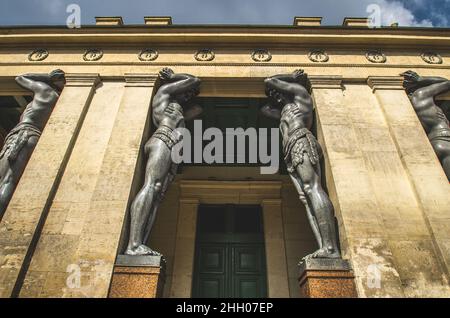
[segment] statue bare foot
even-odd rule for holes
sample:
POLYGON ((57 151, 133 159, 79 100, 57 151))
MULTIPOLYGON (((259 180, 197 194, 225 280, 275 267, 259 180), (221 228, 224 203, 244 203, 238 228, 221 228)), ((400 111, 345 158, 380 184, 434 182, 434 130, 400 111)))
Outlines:
POLYGON ((316 251, 304 257, 303 260, 306 260, 312 258, 340 258, 341 256, 339 252, 332 248, 324 248, 326 247, 319 249, 316 251))
POLYGON ((135 248, 130 248, 124 253, 127 255, 147 255, 158 256, 162 256, 162 254, 156 251, 155 251, 148 247, 144 245, 141 245, 135 248))

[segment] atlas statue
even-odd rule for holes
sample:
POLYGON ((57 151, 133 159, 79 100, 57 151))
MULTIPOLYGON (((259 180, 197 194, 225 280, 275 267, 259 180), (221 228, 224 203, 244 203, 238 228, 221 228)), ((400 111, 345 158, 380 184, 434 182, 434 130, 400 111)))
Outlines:
POLYGON ((16 82, 25 89, 33 93, 33 99, 26 107, 21 116, 19 122, 7 135, 2 149, 0 153, 0 217, 3 215, 10 201, 15 189, 24 170, 39 139, 49 117, 54 107, 65 84, 65 73, 60 70, 55 70, 48 74, 27 74, 16 77, 16 82))
POLYGON ((338 238, 336 230, 333 205, 321 184, 321 173, 320 162, 322 155, 321 147, 312 132, 314 107, 310 92, 310 84, 306 73, 302 70, 297 70, 291 74, 276 75, 265 79, 266 91, 269 103, 260 110, 267 116, 281 121, 279 126, 282 137, 284 159, 291 179, 299 195, 300 199, 305 206, 308 219, 320 249, 305 257, 305 259, 314 258, 331 258, 336 259, 341 257, 338 242, 338 238))
POLYGON ((158 208, 169 186, 175 177, 178 165, 173 162, 171 154, 174 146, 182 141, 182 135, 176 128, 185 128, 185 122, 198 116, 202 111, 201 107, 193 103, 193 98, 199 93, 200 79, 188 74, 177 74, 167 67, 160 71, 159 78, 162 84, 153 98, 152 107, 152 116, 154 125, 157 129, 145 145, 144 150, 147 159, 144 184, 132 202, 130 214, 130 229, 128 246, 125 252, 126 255, 147 255, 160 256, 161 254, 146 245, 150 233, 154 224, 158 208))
POLYGON ((441 107, 436 103, 435 98, 439 95, 445 93, 450 92, 450 80, 440 77, 421 77, 416 72, 410 71, 401 74, 404 78, 403 85, 410 99, 414 109, 442 166, 449 181, 450 181, 450 132, 449 121, 441 107))

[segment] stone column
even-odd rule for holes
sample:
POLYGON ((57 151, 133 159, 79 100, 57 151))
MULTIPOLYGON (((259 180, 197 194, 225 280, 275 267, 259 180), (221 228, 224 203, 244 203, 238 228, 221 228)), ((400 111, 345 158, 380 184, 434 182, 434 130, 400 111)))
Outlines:
POLYGON ((373 90, 381 107, 398 151, 401 156, 402 163, 409 176, 410 181, 414 188, 416 197, 418 201, 435 247, 440 261, 447 276, 450 270, 450 242, 448 235, 450 228, 449 208, 450 204, 450 185, 437 157, 402 85, 403 77, 368 77, 368 84, 373 90))
POLYGON ((66 85, 53 111, 24 172, 0 224, 0 277, 0 297, 9 297, 18 295, 28 264, 33 253, 34 246, 39 238, 42 227, 52 202, 81 127, 97 84, 99 80, 98 74, 66 74, 66 85))
POLYGON ((21 292, 20 297, 107 297, 126 213, 128 203, 139 155, 144 139, 144 132, 148 123, 151 101, 156 75, 132 74, 125 76, 125 85, 120 82, 106 82, 94 99, 71 158, 46 222, 42 236, 39 241, 21 292))
MULTIPOLYGON (((352 109, 346 103, 341 77, 316 76, 310 78, 312 86, 318 124, 317 127, 318 139, 325 153, 325 170, 329 194, 335 209, 335 214, 338 221, 340 239, 343 259, 349 259, 355 274, 358 295, 362 297, 370 295, 381 296, 388 294, 392 296, 403 296, 400 279, 394 265, 392 254, 383 238, 385 236, 380 220, 378 203, 375 196, 369 172, 366 167, 364 155, 360 147, 356 128, 354 122, 361 122, 360 118, 365 118, 362 110, 368 105, 361 105, 360 109, 352 109), (375 263, 380 268, 383 279, 383 288, 387 294, 380 294, 380 289, 368 290, 366 284, 368 279, 370 266, 375 263)), ((361 101, 351 101, 356 104, 361 101)))
POLYGON ((196 235, 197 218, 199 201, 198 199, 180 199, 180 205, 177 226, 177 230, 175 246, 174 261, 170 297, 181 298, 190 298, 191 294, 194 266, 194 262, 196 235))
POLYGON ((289 298, 289 293, 288 274, 283 224, 281 199, 270 199, 262 200, 263 218, 264 230, 265 246, 267 265, 267 284, 268 296, 271 298, 289 298))

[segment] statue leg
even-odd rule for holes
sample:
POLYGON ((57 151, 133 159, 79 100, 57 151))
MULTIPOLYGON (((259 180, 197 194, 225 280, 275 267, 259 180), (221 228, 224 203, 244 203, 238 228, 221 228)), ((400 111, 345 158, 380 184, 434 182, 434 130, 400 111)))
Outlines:
POLYGON ((13 195, 15 189, 20 178, 37 143, 39 138, 35 136, 29 138, 27 145, 23 147, 15 160, 11 162, 4 156, 0 161, 0 219, 6 210, 9 203, 13 195))
POLYGON ((175 167, 175 172, 173 172, 173 166, 177 167, 177 165, 172 165, 171 170, 168 174, 164 182, 163 183, 162 189, 158 198, 154 203, 152 207, 152 212, 151 210, 149 221, 146 227, 144 239, 144 243, 148 241, 151 230, 153 227, 156 217, 156 213, 158 210, 160 204, 165 196, 166 193, 168 188, 172 182, 175 176, 176 172, 176 168, 175 167))
POLYGON ((307 215, 308 220, 311 225, 313 233, 315 237, 318 244, 319 248, 322 248, 322 242, 320 233, 317 221, 314 215, 311 210, 310 205, 303 190, 302 186, 301 181, 296 174, 292 173, 289 173, 290 177, 299 194, 299 197, 301 201, 304 205, 306 209, 307 215))
POLYGON ((132 255, 161 255, 145 245, 145 239, 151 229, 150 225, 152 224, 157 212, 157 205, 162 189, 164 180, 167 176, 171 162, 170 151, 162 141, 155 139, 149 141, 149 158, 147 164, 145 181, 143 186, 132 203, 130 212, 131 220, 128 246, 125 254, 132 255))
POLYGON ((6 210, 10 200, 13 194, 15 186, 13 182, 12 173, 13 172, 8 172, 10 173, 5 174, 0 183, 0 220, 6 210))
POLYGON ((449 181, 450 181, 450 137, 442 137, 442 139, 432 140, 431 143, 442 166, 446 174, 449 181))
POLYGON ((337 236, 335 226, 333 205, 321 185, 320 170, 320 166, 312 164, 307 154, 305 153, 304 161, 296 167, 296 171, 303 185, 303 191, 310 206, 310 211, 313 219, 317 221, 317 226, 320 233, 320 237, 322 244, 319 244, 320 249, 306 257, 321 258, 339 258, 340 254, 337 241, 337 236))
POLYGON ((444 169, 444 173, 445 172, 447 177, 450 183, 450 153, 449 155, 442 159, 442 165, 444 169))

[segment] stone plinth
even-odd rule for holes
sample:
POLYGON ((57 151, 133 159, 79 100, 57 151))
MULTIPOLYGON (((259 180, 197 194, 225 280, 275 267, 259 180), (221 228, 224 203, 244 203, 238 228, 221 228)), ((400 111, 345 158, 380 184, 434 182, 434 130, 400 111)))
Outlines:
POLYGON ((356 289, 354 281, 354 275, 348 262, 341 259, 311 259, 302 261, 299 265, 299 278, 300 296, 303 298, 352 298, 357 297, 356 289))
POLYGON ((161 297, 164 285, 165 275, 165 260, 160 256, 139 256, 119 255, 115 264, 109 296, 111 298, 157 298, 161 297))

